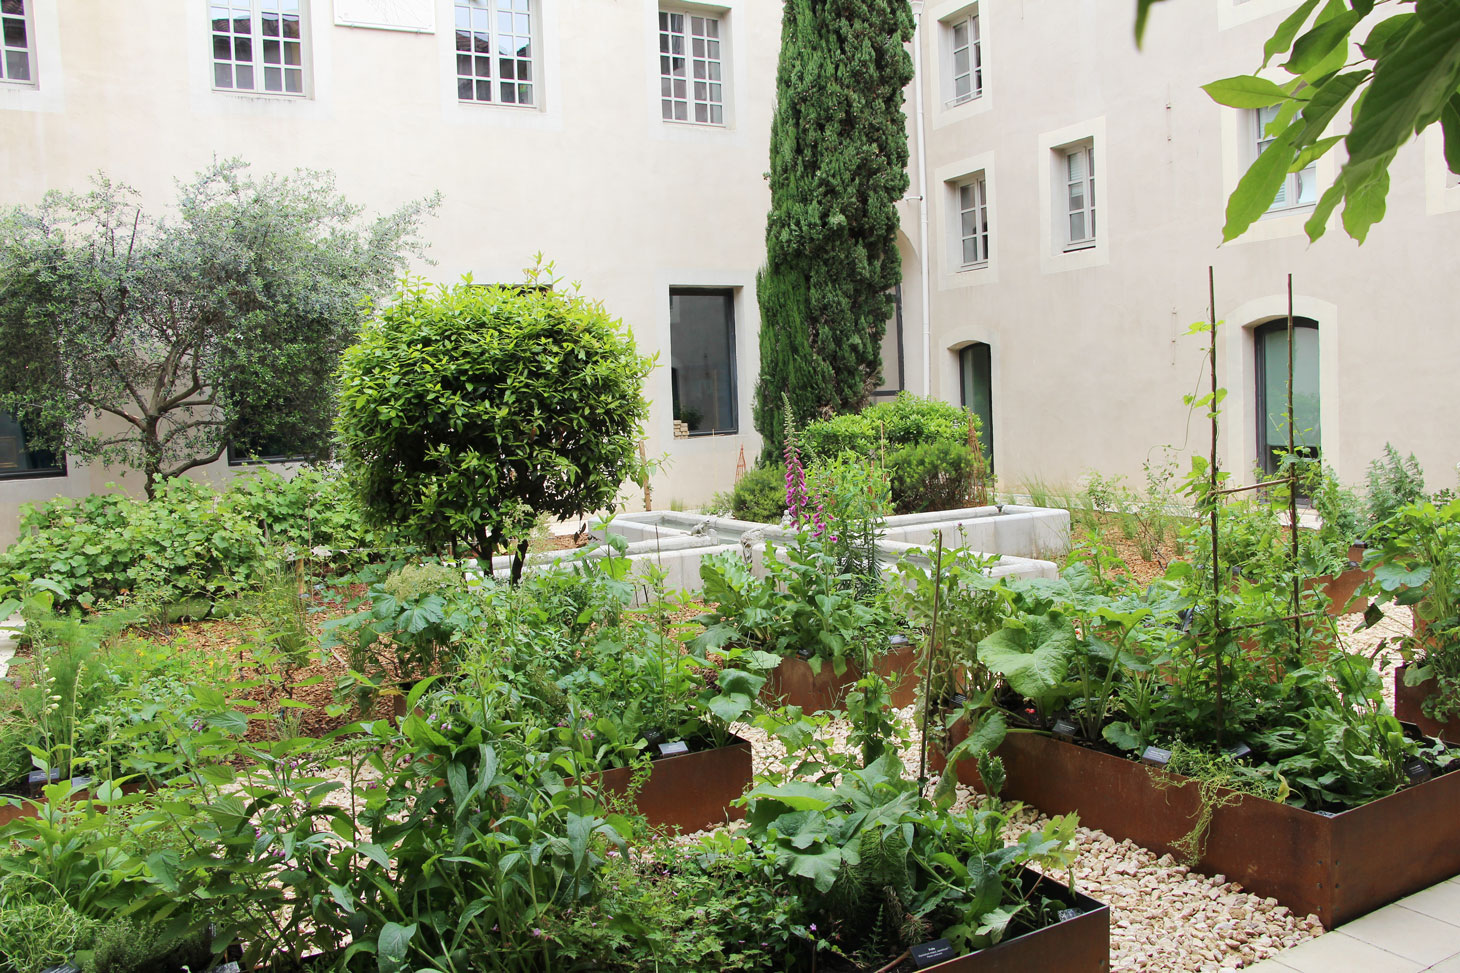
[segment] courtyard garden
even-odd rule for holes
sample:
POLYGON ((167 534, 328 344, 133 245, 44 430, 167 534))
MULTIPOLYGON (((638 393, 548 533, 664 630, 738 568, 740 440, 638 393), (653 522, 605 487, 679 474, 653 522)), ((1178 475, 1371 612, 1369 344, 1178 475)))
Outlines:
POLYGON ((241 477, 223 492, 175 477, 141 500, 112 494, 36 505, 0 562, 0 616, 15 618, 0 702, 0 967, 8 971, 252 970, 1171 970, 1235 970, 1460 871, 1452 809, 1460 783, 1455 727, 1460 501, 1425 493, 1420 471, 1394 451, 1374 463, 1365 500, 1296 454, 1266 488, 1215 498, 1207 465, 1135 488, 1096 476, 1058 508, 1012 503, 986 470, 972 413, 912 396, 830 420, 784 421, 780 462, 749 473, 706 514, 684 514, 680 539, 661 513, 607 515, 574 537, 545 529, 612 505, 620 482, 643 474, 636 436, 644 362, 596 304, 545 290, 404 290, 344 357, 338 466, 241 477), (1310 497, 1314 526, 1291 529, 1292 489, 1310 497), (1399 866, 1373 836, 1404 833, 1412 854, 1399 866), (474 387, 514 390, 510 412, 469 393, 474 387), (501 446, 497 464, 470 447, 486 434, 501 446))

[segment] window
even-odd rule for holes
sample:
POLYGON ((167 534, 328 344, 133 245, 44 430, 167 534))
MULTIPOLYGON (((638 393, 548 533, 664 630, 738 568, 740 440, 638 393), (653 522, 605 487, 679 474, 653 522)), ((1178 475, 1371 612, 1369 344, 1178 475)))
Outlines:
POLYGON ((26 431, 14 415, 0 411, 0 478, 18 478, 52 476, 65 476, 65 457, 50 450, 34 448, 27 440, 26 431))
POLYGON ((289 437, 280 435, 260 435, 262 436, 245 437, 236 442, 229 444, 227 451, 227 461, 229 465, 245 465, 267 463, 302 462, 314 458, 309 452, 300 450, 298 443, 291 441, 289 437))
MULTIPOLYGON (((1278 471, 1281 454, 1288 450, 1289 425, 1287 411, 1288 353, 1287 322, 1285 318, 1262 324, 1254 332, 1256 351, 1256 413, 1258 420, 1258 462, 1269 475, 1278 471)), ((1293 440, 1296 454, 1306 459, 1317 459, 1320 455, 1319 335, 1317 322, 1296 316, 1293 320, 1293 440)))
POLYGON ((951 71, 951 86, 947 106, 953 107, 978 97, 982 94, 982 56, 978 15, 976 13, 957 20, 947 26, 951 47, 950 67, 951 71))
POLYGON ((304 78, 301 0, 211 0, 214 82, 216 89, 295 95, 305 94, 304 78))
POLYGON ((685 422, 691 434, 734 433, 738 430, 737 411, 733 291, 722 289, 678 288, 670 290, 670 349, 673 419, 685 422))
POLYGON ((991 350, 989 344, 978 342, 966 346, 959 350, 959 368, 962 406, 976 415, 980 421, 980 446, 989 471, 993 473, 993 440, 991 366, 991 350))
POLYGON ((33 82, 32 63, 32 53, 30 48, 31 28, 27 18, 28 13, 26 0, 0 0, 0 53, 0 81, 23 83, 33 82))
POLYGON ((1093 144, 1086 143, 1060 149, 1067 216, 1066 224, 1065 251, 1071 251, 1094 247, 1096 240, 1095 169, 1093 144))
MULTIPOLYGON (((1282 185, 1267 212, 1283 211, 1313 205, 1316 201, 1316 164, 1310 164, 1299 172, 1287 174, 1282 185)), ((1271 106, 1250 112, 1255 148, 1253 159, 1261 155, 1277 136, 1268 133, 1268 127, 1278 115, 1278 106, 1271 106)))
POLYGON ((661 10, 659 14, 659 38, 662 116, 664 120, 724 125, 724 86, 722 56, 722 27, 720 19, 690 13, 661 10))
POLYGON ((536 90, 537 79, 534 65, 532 0, 455 0, 455 20, 458 99, 463 102, 486 103, 531 107, 537 105, 536 90))
POLYGON ((957 246, 958 262, 962 270, 986 264, 989 259, 989 235, 987 205, 987 186, 985 177, 981 174, 955 186, 959 218, 957 228, 957 246))
POLYGON ((901 283, 893 291, 894 307, 893 316, 887 323, 881 343, 881 353, 880 357, 882 382, 871 395, 886 398, 894 397, 904 388, 905 374, 903 343, 903 312, 901 283))

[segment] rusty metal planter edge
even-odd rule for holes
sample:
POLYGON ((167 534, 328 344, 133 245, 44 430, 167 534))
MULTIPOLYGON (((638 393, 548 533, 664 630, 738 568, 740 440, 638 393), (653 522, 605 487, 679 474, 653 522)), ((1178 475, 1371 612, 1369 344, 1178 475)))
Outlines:
MULTIPOLYGON (((1460 873, 1460 774, 1458 770, 1331 816, 1227 790, 1213 811, 1205 850, 1196 868, 1207 874, 1223 874, 1255 894, 1272 897, 1299 915, 1315 914, 1328 929, 1460 873)), ((1197 784, 1190 779, 1154 770, 1136 762, 1034 733, 1012 732, 998 750, 1007 774, 1003 796, 1053 814, 1077 812, 1083 825, 1161 853, 1178 853, 1174 844, 1190 832, 1201 810, 1197 784)), ((956 769, 962 783, 978 786, 974 762, 965 760, 956 769)))

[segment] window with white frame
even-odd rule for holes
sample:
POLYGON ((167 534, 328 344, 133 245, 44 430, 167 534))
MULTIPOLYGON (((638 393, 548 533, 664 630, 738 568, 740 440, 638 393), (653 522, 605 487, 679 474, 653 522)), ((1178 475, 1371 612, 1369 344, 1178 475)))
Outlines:
MULTIPOLYGON (((1316 186, 1316 164, 1311 164, 1296 173, 1287 173, 1282 184, 1267 212, 1278 212, 1314 205, 1317 199, 1316 186)), ((1255 151, 1251 154, 1254 160, 1263 153, 1274 140, 1279 133, 1267 131, 1279 113, 1279 106, 1272 106, 1248 112, 1255 151)))
POLYGON ((661 9, 659 13, 659 48, 662 116, 664 120, 724 125, 724 83, 722 53, 722 23, 719 18, 689 12, 661 9))
POLYGON ((1084 142, 1058 149, 1065 216, 1064 222, 1065 236, 1063 249, 1067 251, 1086 249, 1096 245, 1095 156, 1092 142, 1084 142))
POLYGON ((214 87, 218 89, 289 95, 305 95, 305 78, 302 0, 209 0, 213 49, 214 87))
POLYGON ((982 95, 982 54, 978 13, 974 12, 960 17, 946 25, 950 47, 949 72, 949 95, 946 101, 949 107, 961 104, 982 95))
POLYGON ((956 225, 956 244, 957 264, 963 270, 985 265, 989 258, 989 232, 986 178, 980 173, 971 178, 953 184, 958 218, 956 225))
POLYGON ((686 288, 670 289, 670 368, 673 420, 685 422, 691 436, 738 432, 734 305, 734 292, 728 288, 686 288))
POLYGON ((31 39, 33 34, 29 20, 26 0, 0 0, 0 81, 22 83, 33 83, 31 39))
POLYGON ((455 0, 456 75, 459 102, 536 107, 538 77, 533 36, 535 11, 531 0, 455 0))

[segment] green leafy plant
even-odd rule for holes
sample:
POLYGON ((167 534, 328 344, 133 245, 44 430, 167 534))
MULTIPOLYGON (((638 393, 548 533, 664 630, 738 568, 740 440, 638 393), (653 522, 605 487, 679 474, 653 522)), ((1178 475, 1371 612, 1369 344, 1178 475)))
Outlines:
POLYGON ((1391 529, 1389 523, 1400 511, 1424 498, 1424 474, 1413 454, 1404 459, 1391 444, 1386 443, 1383 457, 1372 460, 1367 471, 1367 507, 1368 537, 1381 544, 1387 537, 1391 529))
POLYGON ((752 468, 735 484, 730 497, 728 511, 735 519, 765 523, 779 524, 786 511, 785 468, 778 465, 770 464, 752 468))
POLYGON ((520 578, 532 525, 542 512, 569 519, 612 506, 623 483, 638 479, 640 426, 649 413, 642 383, 654 362, 637 354, 627 329, 598 303, 552 288, 551 265, 529 268, 522 287, 460 285, 431 291, 419 283, 410 284, 367 326, 359 343, 344 352, 338 427, 343 461, 357 483, 362 506, 371 523, 391 526, 431 551, 462 546, 486 565, 500 549, 511 550, 513 583, 520 578))

